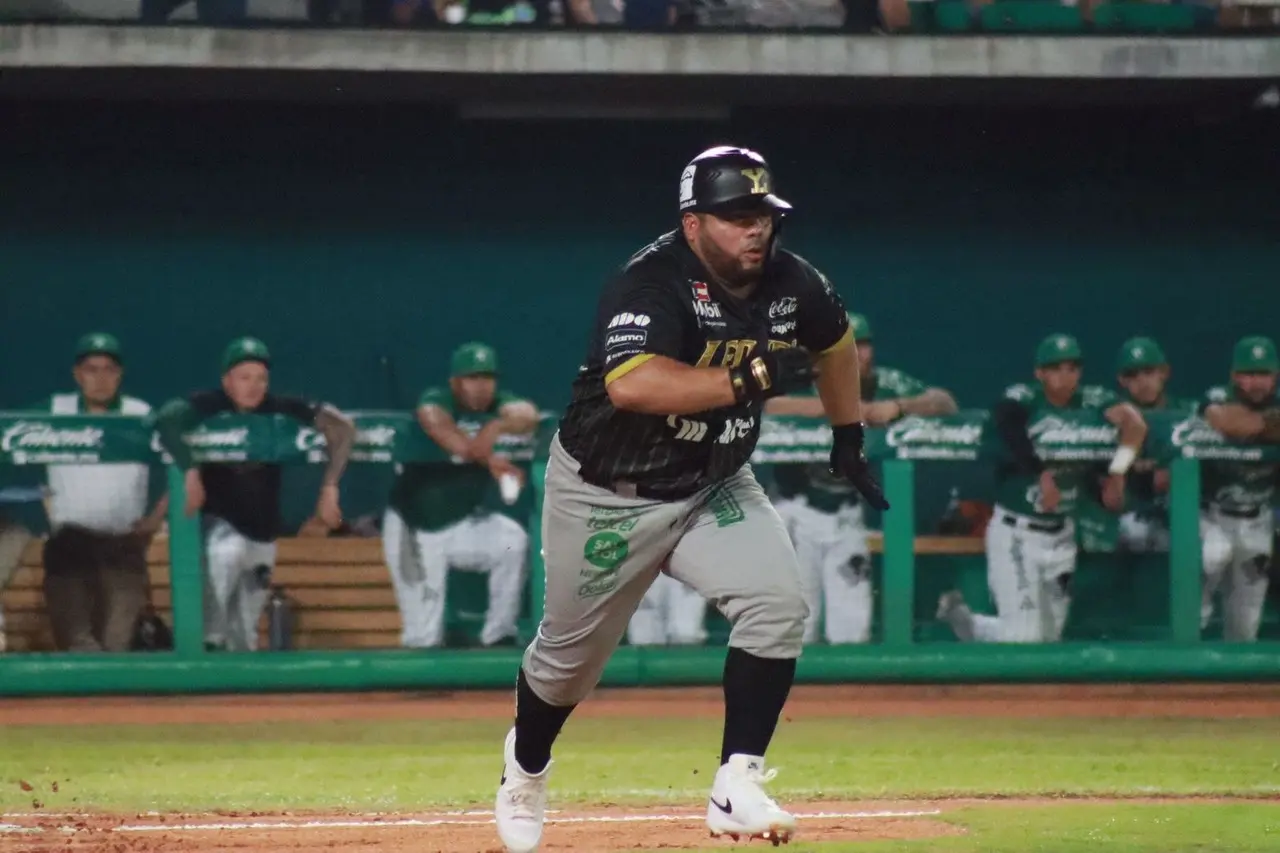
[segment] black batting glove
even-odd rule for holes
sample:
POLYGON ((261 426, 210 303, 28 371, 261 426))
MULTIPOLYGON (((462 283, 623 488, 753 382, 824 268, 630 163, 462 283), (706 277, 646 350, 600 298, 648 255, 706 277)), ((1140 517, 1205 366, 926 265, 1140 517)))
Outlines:
POLYGON ((888 510, 890 506, 885 498, 881 487, 872 474, 867 460, 863 452, 864 440, 864 428, 860 422, 846 425, 833 426, 833 444, 830 459, 830 470, 833 475, 841 476, 849 480, 868 504, 878 510, 888 510))
POLYGON ((763 400, 800 390, 810 385, 817 374, 808 350, 796 347, 788 347, 754 356, 729 372, 736 400, 750 399, 763 400))

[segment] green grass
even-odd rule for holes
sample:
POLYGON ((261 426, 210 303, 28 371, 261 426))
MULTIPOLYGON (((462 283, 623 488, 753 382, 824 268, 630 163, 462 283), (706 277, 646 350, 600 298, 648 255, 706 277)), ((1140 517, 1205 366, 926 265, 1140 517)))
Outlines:
MULTIPOLYGON (((487 721, 73 727, 11 726, 0 729, 0 811, 29 811, 37 798, 46 810, 172 811, 341 809, 375 811, 490 804, 500 769, 500 746, 507 722, 487 721), (19 778, 38 788, 33 794, 19 789, 19 778)), ((1005 795, 1136 795, 1153 794, 1280 795, 1280 720, 1090 719, 998 720, 970 718, 849 719, 802 720, 782 725, 769 757, 781 772, 771 789, 780 800, 1005 795)), ((718 753, 720 727, 716 721, 585 719, 572 719, 558 748, 552 786, 555 805, 652 802, 695 803, 704 798, 718 753)), ((986 810, 963 815, 981 824, 986 810)))
MULTIPOLYGON (((1280 848, 1280 805, 1252 803, 1196 804, 1058 805, 1028 808, 990 807, 968 808, 949 813, 940 819, 965 829, 966 835, 913 841, 806 843, 801 838, 784 849, 787 853, 1270 853, 1280 848)), ((706 849, 703 853, 723 853, 724 847, 706 849)))

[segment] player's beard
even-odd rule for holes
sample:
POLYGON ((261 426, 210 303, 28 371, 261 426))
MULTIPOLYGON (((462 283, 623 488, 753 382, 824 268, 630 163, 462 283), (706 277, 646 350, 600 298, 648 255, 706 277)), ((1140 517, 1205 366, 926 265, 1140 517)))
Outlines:
MULTIPOLYGON (((764 264, 749 269, 744 267, 741 261, 735 256, 724 251, 712 240, 706 237, 701 237, 699 242, 702 256, 712 273, 724 284, 732 288, 740 288, 756 283, 761 277, 764 264)), ((767 254, 767 244, 760 249, 767 254)))

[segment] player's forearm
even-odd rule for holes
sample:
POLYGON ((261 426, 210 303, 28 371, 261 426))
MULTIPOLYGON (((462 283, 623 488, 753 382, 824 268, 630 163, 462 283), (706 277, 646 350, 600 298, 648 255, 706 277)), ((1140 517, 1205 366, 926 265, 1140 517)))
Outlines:
POLYGON ((695 367, 661 356, 654 356, 606 384, 606 391, 613 405, 620 410, 646 414, 669 415, 685 415, 733 405, 736 400, 729 370, 725 368, 695 367))
POLYGON ((175 465, 184 471, 194 467, 194 457, 183 437, 200 423, 200 417, 188 401, 180 398, 169 401, 155 413, 154 422, 157 435, 161 446, 172 458, 175 465))
POLYGON ((500 434, 515 435, 521 435, 533 432, 539 423, 540 415, 536 407, 528 403, 510 404, 502 410, 498 428, 500 434))
MULTIPOLYGON (((1263 413, 1255 411, 1238 404, 1219 404, 1208 407, 1205 413, 1205 419, 1215 430, 1228 438, 1243 441, 1261 438, 1268 427, 1263 413)), ((1272 430, 1280 429, 1273 425, 1272 430)))
POLYGON ((1027 431, 1029 420, 1029 414, 1023 406, 1012 400, 1006 400, 997 405, 992 413, 992 420, 997 433, 1008 450, 1019 472, 1028 475, 1038 475, 1043 472, 1045 466, 1037 454, 1033 443, 1027 431))
POLYGON ((1268 443, 1280 443, 1280 409, 1270 409, 1262 414, 1263 426, 1257 437, 1261 441, 1268 443))
POLYGON ((931 388, 916 397, 900 398, 896 400, 903 415, 912 415, 924 417, 948 415, 958 411, 957 403, 949 392, 940 388, 931 388))
POLYGON ((430 439, 449 455, 468 458, 471 451, 471 439, 458 428, 450 416, 437 407, 431 406, 421 406, 417 412, 417 418, 420 426, 430 439))
POLYGON ((772 398, 765 402, 764 412, 769 415, 783 415, 813 417, 821 417, 825 415, 825 411, 821 397, 784 397, 772 398))
POLYGON ((320 406, 315 422, 316 428, 325 436, 328 460, 323 476, 323 484, 327 486, 338 484, 347 465, 353 448, 356 432, 356 428, 352 420, 328 404, 320 406))
POLYGON ((819 374, 815 383, 825 414, 833 425, 843 425, 861 422, 863 418, 860 394, 860 373, 855 346, 843 346, 824 355, 818 363, 819 374))

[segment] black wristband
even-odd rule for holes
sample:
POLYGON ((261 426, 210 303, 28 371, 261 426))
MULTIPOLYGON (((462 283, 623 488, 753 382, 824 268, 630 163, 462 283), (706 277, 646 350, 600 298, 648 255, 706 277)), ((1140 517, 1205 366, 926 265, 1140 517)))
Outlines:
POLYGON ((849 424, 841 425, 833 425, 833 445, 838 446, 851 445, 860 450, 863 448, 865 435, 864 426, 860 421, 849 424))

